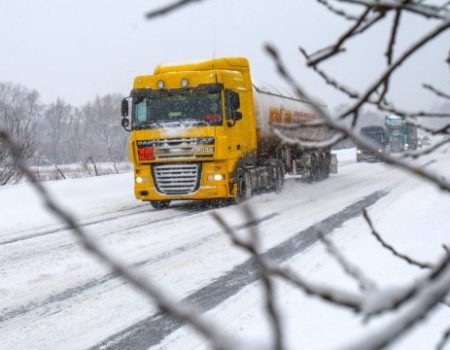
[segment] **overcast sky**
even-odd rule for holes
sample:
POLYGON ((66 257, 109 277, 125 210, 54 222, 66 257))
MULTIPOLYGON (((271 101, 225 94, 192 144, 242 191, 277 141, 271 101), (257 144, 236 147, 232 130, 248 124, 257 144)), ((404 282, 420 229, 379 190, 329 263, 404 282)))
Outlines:
MULTIPOLYGON (((223 56, 247 56, 252 66, 252 78, 281 86, 285 85, 275 72, 273 63, 263 50, 264 43, 269 42, 278 47, 298 81, 314 95, 318 96, 332 108, 345 100, 341 95, 324 86, 319 78, 307 70, 298 49, 299 44, 311 51, 332 42, 350 23, 332 15, 323 7, 310 0, 205 0, 167 16, 149 21, 144 18, 144 13, 168 1, 80 0, 0 0, 0 81, 18 83, 38 91, 44 102, 48 103, 59 97, 74 105, 80 105, 100 95, 117 92, 128 95, 134 75, 150 73, 156 64, 198 60, 223 56)), ((391 96, 395 103, 406 108, 427 108, 437 100, 429 93, 419 87, 424 82, 429 82, 444 90, 449 88, 449 70, 443 63, 448 53, 450 36, 447 31, 426 48, 422 53, 407 63, 395 80, 396 93, 391 96)), ((357 39, 348 49, 349 53, 323 66, 351 87, 366 89, 384 67, 383 52, 389 26, 381 25, 365 37, 357 39)), ((433 23, 416 17, 404 17, 398 48, 406 48, 415 36, 428 31, 433 23)))

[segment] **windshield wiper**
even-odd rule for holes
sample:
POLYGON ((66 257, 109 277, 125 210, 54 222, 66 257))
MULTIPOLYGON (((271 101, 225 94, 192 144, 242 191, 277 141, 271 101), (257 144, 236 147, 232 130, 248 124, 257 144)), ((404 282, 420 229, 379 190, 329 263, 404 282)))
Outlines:
POLYGON ((163 128, 163 127, 160 122, 154 121, 150 121, 152 122, 140 123, 133 126, 134 129, 138 129, 140 130, 150 128, 163 128))

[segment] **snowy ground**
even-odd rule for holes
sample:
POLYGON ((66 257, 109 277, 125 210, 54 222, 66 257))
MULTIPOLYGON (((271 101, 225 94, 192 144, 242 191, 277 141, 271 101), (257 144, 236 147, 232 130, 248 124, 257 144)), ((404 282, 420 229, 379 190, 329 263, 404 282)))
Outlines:
MULTIPOLYGON (((155 307, 82 250, 70 232, 44 210, 28 184, 0 187, 1 226, 0 241, 0 349, 82 349, 104 345, 111 348, 124 348, 116 345, 125 328, 131 334, 156 313, 155 307)), ((116 175, 49 182, 44 184, 58 200, 77 217, 88 232, 122 260, 135 267, 177 298, 190 300, 201 290, 209 291, 213 284, 249 258, 246 254, 232 246, 210 215, 211 209, 187 203, 177 203, 168 210, 156 211, 133 198, 131 173, 116 175)), ((249 200, 260 222, 259 227, 264 251, 282 244, 301 232, 375 193, 384 193, 368 208, 376 227, 388 241, 419 259, 432 262, 443 253, 441 244, 449 241, 450 223, 450 203, 448 195, 440 192, 432 186, 378 163, 355 163, 354 150, 339 151, 339 173, 320 183, 309 185, 289 180, 281 194, 264 194, 249 200)), ((391 316, 366 324, 349 312, 311 298, 283 283, 278 283, 278 305, 284 317, 284 332, 290 349, 331 349, 357 338, 364 332, 386 321, 391 316)), ((366 224, 359 215, 345 221, 329 235, 340 249, 381 287, 399 285, 425 273, 389 255, 370 235, 366 224)), ((219 302, 204 308, 206 314, 231 335, 266 344, 270 338, 266 318, 261 309, 261 291, 259 283, 249 281, 219 302)), ((314 242, 284 262, 312 280, 357 290, 356 284, 344 274, 320 244, 314 242)), ((450 308, 442 306, 415 330, 395 345, 394 349, 423 349, 434 348, 444 330, 450 326, 450 308)), ((153 349, 198 349, 207 345, 187 327, 175 327, 173 332, 154 345, 153 349)), ((450 153, 441 152, 419 162, 442 174, 450 174, 450 153)), ((243 233, 246 220, 235 206, 215 209, 243 233)), ((146 338, 135 335, 139 342, 133 348, 147 348, 146 338)), ((209 301, 210 295, 203 295, 204 302, 209 301)))

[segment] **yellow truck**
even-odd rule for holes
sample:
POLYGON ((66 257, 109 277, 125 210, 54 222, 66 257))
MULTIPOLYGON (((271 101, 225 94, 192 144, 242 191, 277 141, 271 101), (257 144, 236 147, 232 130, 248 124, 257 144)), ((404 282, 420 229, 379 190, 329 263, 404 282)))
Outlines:
MULTIPOLYGON (((282 190, 286 173, 310 182, 326 178, 330 171, 331 156, 329 149, 305 150, 274 132, 273 126, 281 124, 300 125, 318 118, 309 104, 280 90, 254 86, 251 79, 248 59, 241 57, 229 57, 176 65, 161 65, 156 67, 153 74, 136 77, 129 97, 122 100, 122 126, 130 132, 129 147, 129 157, 134 166, 134 192, 137 199, 149 202, 156 209, 167 208, 172 200, 226 200, 237 203, 249 198, 255 192, 271 190, 278 192, 282 190)), ((330 135, 328 129, 322 126, 306 126, 295 129, 295 137, 310 142, 322 141, 330 135)))

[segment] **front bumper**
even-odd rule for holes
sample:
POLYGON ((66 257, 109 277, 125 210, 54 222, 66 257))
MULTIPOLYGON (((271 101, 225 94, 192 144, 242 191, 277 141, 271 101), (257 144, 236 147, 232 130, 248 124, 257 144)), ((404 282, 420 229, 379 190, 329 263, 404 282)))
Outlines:
POLYGON ((377 153, 373 153, 361 152, 362 153, 357 153, 357 160, 358 162, 365 161, 372 162, 381 161, 377 153))
MULTIPOLYGON (((157 183, 158 180, 155 180, 155 171, 152 171, 152 166, 156 168, 158 164, 147 165, 143 165, 135 168, 135 176, 134 193, 136 198, 143 201, 154 200, 196 200, 209 199, 234 198, 234 190, 230 180, 230 176, 228 171, 226 162, 205 162, 199 164, 200 172, 197 185, 193 191, 188 193, 163 193, 161 183, 157 183), (223 179, 217 180, 211 179, 220 174, 223 179)), ((174 181, 179 180, 175 175, 174 181)), ((166 180, 170 183, 170 179, 166 180)))

